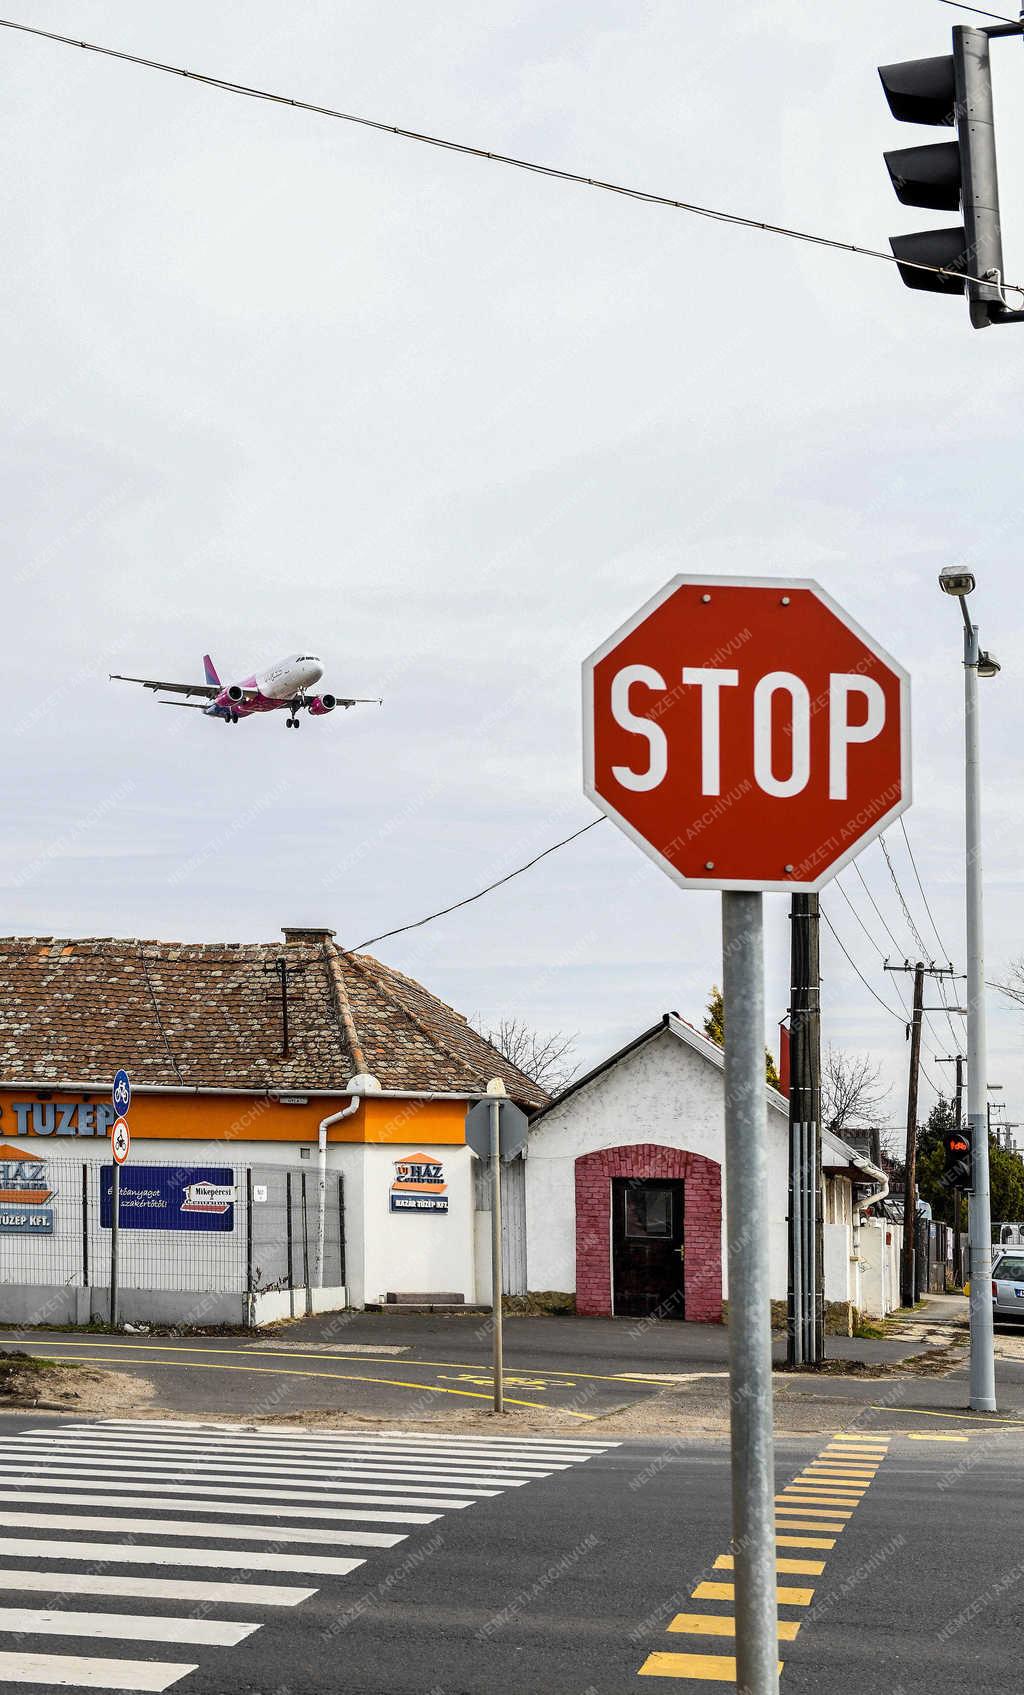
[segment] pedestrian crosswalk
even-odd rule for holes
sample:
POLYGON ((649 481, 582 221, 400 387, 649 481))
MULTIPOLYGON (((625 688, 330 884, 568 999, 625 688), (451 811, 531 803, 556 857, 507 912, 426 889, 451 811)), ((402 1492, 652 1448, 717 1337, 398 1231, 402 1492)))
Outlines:
POLYGON ((160 1693, 210 1663, 198 1655, 240 1647, 283 1609, 300 1607, 330 1580, 342 1580, 445 1516, 570 1470, 618 1444, 556 1437, 464 1436, 402 1432, 321 1431, 275 1426, 125 1419, 49 1426, 18 1433, 0 1460, 0 1686, 160 1693))

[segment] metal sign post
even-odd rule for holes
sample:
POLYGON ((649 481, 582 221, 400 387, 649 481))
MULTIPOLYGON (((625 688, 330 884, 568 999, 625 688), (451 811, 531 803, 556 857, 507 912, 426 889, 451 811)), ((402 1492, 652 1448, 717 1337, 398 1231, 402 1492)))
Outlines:
POLYGON ((491 1137, 492 1236, 493 1409, 496 1414, 504 1412, 503 1397, 502 1268, 502 1237, 500 1131, 501 1107, 500 1099, 495 1095, 489 1102, 491 1137))
MULTIPOLYGON (((711 1674, 750 1695, 777 1695, 779 1675, 775 1553, 769 1257, 765 1202, 769 1193, 763 974, 763 893, 814 894, 910 803, 909 676, 817 583, 803 579, 679 576, 666 585, 592 653, 583 666, 584 791, 677 885, 722 890, 725 1034, 725 1115, 732 1474, 736 1617, 735 1665, 723 1655, 711 1674)), ((816 1185, 810 1184, 803 1241, 812 1302, 819 1298, 815 1279, 816 1185)), ((806 1180, 807 1157, 796 1176, 806 1180)))
POLYGON ((736 1612, 736 1687, 753 1695, 773 1695, 778 1688, 778 1631, 776 1598, 771 1326, 768 1225, 764 1199, 769 1187, 766 1142, 764 1027, 763 900, 760 893, 722 892, 723 990, 727 1017, 725 1033, 725 1130, 727 1218, 729 1261, 729 1342, 731 1413, 731 1463, 736 1612))
POLYGON ((127 1070, 119 1069, 116 1073, 112 1089, 112 1100, 117 1116, 110 1132, 112 1161, 110 1263, 110 1302, 109 1321, 112 1330, 118 1327, 120 1191, 120 1169, 130 1151, 130 1130, 125 1116, 131 1103, 131 1087, 127 1070))
POLYGON ((120 1164, 114 1160, 112 1167, 110 1262, 110 1311, 109 1320, 112 1330, 118 1327, 118 1269, 120 1164))

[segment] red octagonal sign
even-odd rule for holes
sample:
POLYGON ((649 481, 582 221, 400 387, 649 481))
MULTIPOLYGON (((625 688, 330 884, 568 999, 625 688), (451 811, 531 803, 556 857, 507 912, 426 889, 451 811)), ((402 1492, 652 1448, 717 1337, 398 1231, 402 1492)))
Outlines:
POLYGON ((584 662, 584 788, 589 797, 669 875, 684 886, 756 890, 817 890, 911 803, 909 675, 817 584, 809 580, 679 576, 671 581, 584 662))

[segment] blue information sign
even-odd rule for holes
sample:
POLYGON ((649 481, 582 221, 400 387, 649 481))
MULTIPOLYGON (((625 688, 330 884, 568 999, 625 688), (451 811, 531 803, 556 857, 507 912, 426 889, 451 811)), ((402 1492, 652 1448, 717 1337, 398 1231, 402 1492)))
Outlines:
MULTIPOLYGON (((143 1166, 131 1164, 121 1168, 119 1183, 120 1206, 119 1225, 121 1229, 155 1229, 177 1231, 231 1232, 234 1228, 235 1196, 234 1172, 232 1168, 143 1166)), ((102 1229, 110 1229, 112 1212, 112 1168, 104 1167, 101 1172, 100 1199, 100 1223, 102 1229)))
POLYGON ((122 1117, 126 1115, 129 1109, 131 1101, 131 1087, 127 1070, 119 1069, 115 1076, 112 1091, 112 1100, 117 1115, 122 1117))

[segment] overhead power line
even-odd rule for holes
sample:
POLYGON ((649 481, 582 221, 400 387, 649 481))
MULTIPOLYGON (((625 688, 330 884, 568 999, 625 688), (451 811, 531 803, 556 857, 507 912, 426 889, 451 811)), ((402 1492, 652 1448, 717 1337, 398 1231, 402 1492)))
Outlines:
POLYGON ((354 947, 342 950, 345 954, 356 953, 376 943, 421 927, 477 901, 531 868, 549 855, 583 835, 605 821, 605 816, 601 816, 545 849, 531 859, 475 893, 448 906, 433 912, 420 919, 371 937, 354 947))
MULTIPOLYGON (((701 218, 809 244, 896 264, 898 259, 892 253, 813 232, 782 225, 485 148, 250 85, 0 17, 0 27, 173 76, 228 93, 291 108, 384 133, 449 152, 475 158, 697 216, 701 218)), ((900 258, 900 267, 955 277, 958 282, 985 284, 987 279, 946 267, 900 258)), ((1004 293, 1019 294, 1024 301, 1024 286, 1004 284, 1004 293)))
POLYGON ((963 0, 940 0, 940 3, 965 11, 1005 23, 1016 23, 1021 20, 1010 18, 1003 14, 999 14, 963 3, 963 0))

